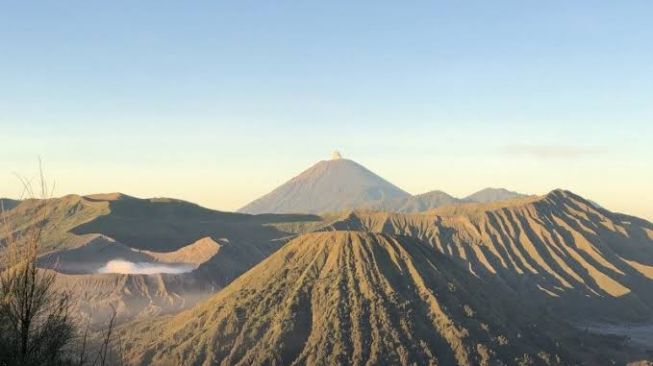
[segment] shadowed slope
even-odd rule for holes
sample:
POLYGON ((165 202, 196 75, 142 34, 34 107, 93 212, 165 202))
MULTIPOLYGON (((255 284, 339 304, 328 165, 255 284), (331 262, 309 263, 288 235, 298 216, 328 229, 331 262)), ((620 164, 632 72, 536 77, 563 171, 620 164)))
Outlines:
POLYGON ((88 320, 90 327, 104 327, 114 310, 116 311, 116 322, 121 323, 129 320, 151 318, 164 314, 176 312, 185 309, 206 298, 212 293, 203 282, 198 280, 197 276, 193 273, 173 274, 131 274, 109 273, 87 274, 69 274, 57 273, 55 285, 68 292, 73 300, 74 318, 84 325, 88 320))
POLYGON ((8 211, 12 209, 17 206, 20 202, 21 201, 5 198, 0 198, 0 210, 8 211))
MULTIPOLYGON (((45 206, 41 200, 26 200, 5 214, 7 221, 17 234, 39 225, 43 228, 42 249, 48 257, 51 269, 60 251, 64 261, 67 255, 73 258, 78 254, 87 261, 91 259, 82 252, 97 253, 99 259, 124 255, 135 260, 148 255, 145 251, 158 252, 175 252, 203 238, 208 238, 225 244, 211 256, 206 252, 197 274, 206 287, 216 289, 220 288, 276 250, 293 235, 278 228, 296 222, 309 222, 320 218, 312 215, 252 215, 214 211, 188 202, 170 199, 139 199, 121 194, 83 196, 71 195, 48 200, 45 206), (96 237, 98 233, 116 242, 108 247, 106 242, 88 246, 96 237)), ((169 259, 178 255, 185 256, 199 254, 187 248, 176 254, 164 255, 169 259)), ((71 273, 80 273, 80 270, 72 269, 71 273)), ((89 263, 77 263, 83 267, 89 263)), ((198 265, 198 260, 194 258, 193 263, 198 265)))
POLYGON ((39 258, 39 266, 43 268, 49 268, 61 273, 76 274, 95 274, 108 262, 117 260, 137 263, 154 265, 158 263, 177 265, 184 265, 196 268, 213 258, 221 248, 221 244, 208 237, 199 240, 172 252, 160 252, 139 250, 133 249, 106 236, 95 234, 89 234, 87 243, 75 248, 58 251, 44 255, 39 258))
POLYGON ((426 245, 411 238, 355 232, 324 232, 303 235, 288 244, 208 300, 185 312, 173 317, 130 325, 121 331, 127 358, 132 364, 183 365, 219 364, 224 365, 300 365, 345 364, 359 365, 396 364, 484 365, 500 359, 511 365, 526 352, 539 363, 559 357, 566 363, 572 363, 564 347, 575 347, 576 356, 584 352, 568 327, 548 323, 544 314, 532 308, 527 315, 519 309, 519 300, 499 288, 487 289, 475 278, 426 245), (551 339, 554 333, 558 345, 551 339))
MULTIPOLYGON (((263 247, 271 242, 290 235, 274 226, 303 222, 320 221, 319 217, 311 215, 252 215, 215 211, 188 202, 170 199, 139 199, 121 194, 105 194, 86 196, 70 195, 59 198, 48 199, 45 206, 41 200, 25 200, 6 214, 6 220, 17 235, 38 225, 43 228, 42 251, 47 252, 75 248, 88 243, 89 239, 87 235, 101 234, 134 249, 147 250, 158 252, 169 252, 174 251, 206 237, 217 239, 224 238, 238 245, 253 245, 264 251, 263 247), (44 222, 38 222, 44 217, 44 222)), ((0 240, 3 240, 4 233, 0 233, 0 240)))
POLYGON ((215 211, 184 201, 162 198, 156 199, 126 199, 106 201, 108 212, 72 229, 75 234, 102 233, 134 248, 157 251, 173 251, 204 237, 227 238, 234 242, 245 240, 249 242, 262 242, 285 235, 275 229, 264 225, 269 222, 304 220, 310 219, 309 215, 296 215, 259 217, 245 214, 215 211))
MULTIPOLYGON (((223 241, 217 242, 210 238, 205 238, 173 252, 138 251, 102 235, 91 235, 88 243, 76 248, 50 253, 39 258, 39 266, 57 271, 56 285, 69 292, 74 300, 75 317, 89 320, 91 325, 105 323, 115 308, 118 322, 155 316, 184 309, 207 297, 253 264, 257 257, 242 260, 229 253, 223 256, 216 255, 224 246, 229 247, 230 243, 223 241)), ((233 252, 242 252, 229 248, 233 252)))
POLYGON ((125 245, 103 235, 89 235, 88 242, 76 248, 63 250, 47 254, 40 257, 38 262, 40 268, 49 268, 61 273, 74 274, 82 274, 97 273, 99 269, 109 261, 119 259, 132 262, 152 262, 155 260, 151 256, 132 249, 125 245))
POLYGON ((359 207, 364 205, 389 201, 405 197, 410 197, 410 195, 357 163, 346 159, 338 159, 327 161, 321 161, 271 192, 241 208, 239 212, 258 214, 259 213, 309 213, 332 212, 359 207))
MULTIPOLYGON (((47 204, 39 200, 25 200, 4 216, 16 235, 36 227, 43 228, 41 266, 64 273, 58 276, 58 285, 71 291, 79 302, 80 311, 76 314, 84 317, 107 313, 113 305, 117 306, 120 320, 182 309, 198 299, 212 294, 268 256, 296 234, 282 230, 283 226, 310 225, 320 218, 310 215, 265 215, 255 216, 214 211, 187 202, 168 199, 139 199, 120 194, 83 196, 73 195, 47 200, 47 204), (107 273, 95 274, 112 260, 122 260, 130 263, 116 263, 109 271, 129 274, 107 273), (196 267, 191 273, 145 275, 136 273, 158 271, 182 272, 196 267)), ((5 253, 0 247, 0 270, 5 262, 2 257, 5 253)), ((1 232, 0 242, 6 239, 1 232)))

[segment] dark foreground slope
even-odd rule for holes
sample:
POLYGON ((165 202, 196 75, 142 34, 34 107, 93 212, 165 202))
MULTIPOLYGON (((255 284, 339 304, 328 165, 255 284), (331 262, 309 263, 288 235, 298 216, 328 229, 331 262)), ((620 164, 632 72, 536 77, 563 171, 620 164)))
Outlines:
MULTIPOLYGON (((529 359, 535 364, 572 364, 588 356, 587 347, 592 346, 598 351, 597 338, 586 336, 582 343, 572 329, 561 323, 553 322, 539 309, 524 309, 515 295, 498 288, 488 288, 479 280, 427 245, 412 238, 359 232, 339 231, 301 235, 208 300, 177 316, 132 324, 119 330, 128 364, 153 365, 367 365, 406 365, 411 364, 464 365, 516 364, 529 359)), ((605 343, 596 356, 609 361, 611 344, 605 343)))

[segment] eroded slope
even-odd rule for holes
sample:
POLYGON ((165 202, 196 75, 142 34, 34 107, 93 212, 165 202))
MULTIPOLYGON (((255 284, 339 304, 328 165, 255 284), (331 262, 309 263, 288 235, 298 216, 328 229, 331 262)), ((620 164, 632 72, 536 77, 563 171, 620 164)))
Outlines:
MULTIPOLYGON (((134 324, 121 330, 127 358, 131 364, 186 365, 216 364, 225 365, 298 365, 349 364, 353 365, 398 364, 481 365, 502 362, 513 365, 526 356, 537 364, 568 364, 583 356, 585 350, 570 328, 558 323, 551 323, 543 309, 522 310, 519 299, 499 288, 490 288, 426 244, 411 238, 349 231, 338 231, 301 235, 208 300, 177 316, 134 324), (574 347, 574 356, 567 352, 569 347, 574 347)), ((586 337, 585 344, 592 344, 592 337, 586 337)))
POLYGON ((334 230, 357 230, 410 236, 429 243, 438 251, 452 257, 460 264, 479 277, 492 278, 527 296, 552 300, 550 304, 559 304, 561 310, 583 316, 613 316, 621 318, 638 319, 650 316, 653 305, 653 224, 644 220, 607 211, 568 191, 556 190, 545 196, 524 198, 487 204, 468 204, 444 207, 422 214, 405 214, 354 212, 333 223, 330 228, 334 230))

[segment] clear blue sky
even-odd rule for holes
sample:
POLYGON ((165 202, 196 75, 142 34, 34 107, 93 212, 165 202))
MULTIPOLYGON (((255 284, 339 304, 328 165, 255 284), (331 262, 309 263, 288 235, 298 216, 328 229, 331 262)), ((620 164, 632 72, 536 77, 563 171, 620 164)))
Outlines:
POLYGON ((13 174, 34 175, 37 156, 43 157, 47 174, 57 182, 56 194, 119 191, 142 196, 175 196, 220 209, 235 209, 330 154, 334 148, 414 194, 438 188, 459 196, 487 186, 501 186, 530 193, 543 193, 557 187, 568 188, 614 209, 653 219, 653 46, 652 1, 520 1, 338 2, 200 1, 27 1, 0 1, 0 196, 16 196, 21 191, 13 174))

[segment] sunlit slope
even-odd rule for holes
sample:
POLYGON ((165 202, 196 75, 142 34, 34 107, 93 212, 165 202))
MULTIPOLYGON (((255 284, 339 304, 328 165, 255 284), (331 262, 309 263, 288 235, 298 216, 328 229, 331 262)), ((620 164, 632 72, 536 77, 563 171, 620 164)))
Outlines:
POLYGON ((224 245, 229 245, 229 241, 217 241, 209 237, 204 237, 195 242, 175 251, 169 252, 142 251, 158 261, 165 263, 183 263, 198 266, 208 261, 215 256, 224 245))
POLYGON ((337 230, 358 230, 411 236, 429 243, 439 251, 448 255, 477 275, 496 279, 519 291, 532 291, 534 296, 558 299, 552 303, 564 304, 564 310, 576 311, 582 315, 592 315, 593 308, 584 308, 589 304, 597 304, 610 314, 628 317, 641 317, 651 313, 653 302, 653 224, 644 220, 607 211, 568 191, 556 190, 545 196, 524 198, 486 204, 467 204, 443 207, 423 214, 399 214, 354 212, 333 223, 329 228, 337 230))
MULTIPOLYGON (((177 316, 129 325, 120 331, 125 347, 125 354, 130 364, 181 365, 328 365, 333 364, 370 365, 394 364, 485 365, 500 360, 512 365, 526 353, 539 364, 559 358, 561 363, 568 364, 573 361, 566 349, 573 347, 576 358, 585 351, 568 327, 548 322, 548 317, 537 308, 522 310, 519 299, 499 288, 487 288, 476 278, 427 245, 408 237, 345 231, 306 234, 292 241, 208 300, 177 316)), ((587 336, 586 345, 593 339, 587 336)))
MULTIPOLYGON (((89 200, 77 195, 70 195, 59 198, 48 199, 45 205, 43 200, 30 199, 20 202, 17 206, 4 214, 3 219, 11 229, 14 237, 19 238, 21 234, 38 227, 42 229, 41 236, 41 250, 45 252, 78 246, 87 242, 90 238, 79 237, 70 233, 73 228, 110 212, 109 202, 89 200)), ((0 235, 0 240, 5 241, 7 232, 2 231, 0 235)))

